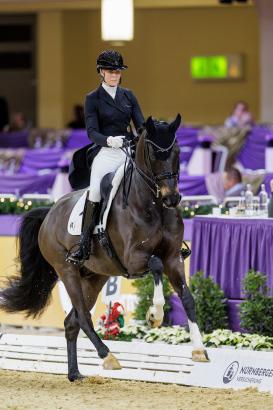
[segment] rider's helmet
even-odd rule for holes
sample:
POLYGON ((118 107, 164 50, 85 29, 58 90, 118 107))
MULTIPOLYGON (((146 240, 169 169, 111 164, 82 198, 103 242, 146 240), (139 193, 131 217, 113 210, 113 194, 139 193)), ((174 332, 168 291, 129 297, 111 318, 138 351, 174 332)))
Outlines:
POLYGON ((113 50, 106 50, 101 53, 98 57, 96 62, 97 72, 99 73, 100 69, 119 70, 124 70, 128 68, 128 66, 123 64, 123 59, 122 55, 118 52, 113 50))

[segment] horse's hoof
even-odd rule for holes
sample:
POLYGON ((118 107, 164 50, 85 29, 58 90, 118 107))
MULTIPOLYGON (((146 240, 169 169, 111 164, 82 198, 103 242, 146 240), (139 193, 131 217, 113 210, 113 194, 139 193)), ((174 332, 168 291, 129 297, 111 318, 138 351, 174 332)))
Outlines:
POLYGON ((68 377, 69 381, 72 382, 76 381, 80 381, 86 378, 86 376, 84 376, 79 372, 75 372, 77 373, 69 374, 68 377))
POLYGON ((159 319, 155 319, 154 313, 151 312, 151 308, 153 307, 150 307, 147 312, 146 315, 146 320, 148 324, 151 328, 156 328, 161 326, 163 322, 163 317, 159 319))
POLYGON ((109 352, 107 356, 105 358, 103 362, 103 368, 106 370, 119 370, 122 368, 119 362, 112 353, 109 352))
POLYGON ((208 356, 207 351, 204 349, 197 349, 192 351, 192 360, 196 362, 209 362, 210 360, 208 356))

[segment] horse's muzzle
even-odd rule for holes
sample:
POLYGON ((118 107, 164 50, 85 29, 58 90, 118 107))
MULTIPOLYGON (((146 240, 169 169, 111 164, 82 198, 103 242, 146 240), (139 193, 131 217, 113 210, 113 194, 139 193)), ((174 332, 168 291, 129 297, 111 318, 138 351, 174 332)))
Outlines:
POLYGON ((181 195, 179 193, 175 192, 175 193, 170 194, 163 197, 162 200, 163 203, 165 207, 170 208, 176 208, 179 204, 181 199, 181 195))

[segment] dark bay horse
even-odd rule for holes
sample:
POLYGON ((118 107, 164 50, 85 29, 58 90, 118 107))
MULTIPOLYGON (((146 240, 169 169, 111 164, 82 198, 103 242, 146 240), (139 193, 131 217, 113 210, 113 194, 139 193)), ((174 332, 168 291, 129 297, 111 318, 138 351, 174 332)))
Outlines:
MULTIPOLYGON (((180 252, 183 239, 183 222, 176 208, 181 200, 178 190, 179 164, 179 148, 174 135, 182 119, 180 115, 171 123, 155 121, 149 117, 137 144, 127 208, 123 209, 123 193, 120 187, 113 202, 108 219, 107 232, 122 264, 126 269, 131 279, 148 271, 152 272, 155 284, 153 302, 147 314, 148 321, 154 326, 162 324, 164 299, 162 288, 162 275, 164 271, 181 300, 188 316, 191 337, 193 344, 192 359, 198 361, 208 361, 196 320, 194 301, 186 283, 184 271, 184 262, 180 252)), ((79 329, 83 330, 94 345, 100 358, 104 359, 103 363, 104 369, 120 369, 119 363, 96 333, 94 329, 90 313, 100 291, 110 276, 119 276, 123 273, 101 247, 94 235, 92 254, 89 260, 80 268, 65 262, 66 253, 80 238, 67 233, 68 220, 73 207, 84 191, 77 191, 64 196, 50 209, 40 208, 30 211, 23 219, 19 234, 19 259, 21 263, 21 271, 19 275, 11 278, 8 287, 0 292, 0 308, 10 312, 22 311, 29 315, 35 316, 41 313, 49 301, 51 292, 58 279, 62 280, 70 297, 73 307, 64 322, 68 356, 68 379, 73 381, 82 377, 78 370, 76 345, 79 329)))

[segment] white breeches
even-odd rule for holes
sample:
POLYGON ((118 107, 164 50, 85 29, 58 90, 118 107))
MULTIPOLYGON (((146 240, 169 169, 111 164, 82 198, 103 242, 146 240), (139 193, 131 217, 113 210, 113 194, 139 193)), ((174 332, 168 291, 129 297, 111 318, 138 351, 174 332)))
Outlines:
POLYGON ((101 198, 100 191, 100 184, 103 177, 108 173, 116 171, 119 166, 125 163, 126 157, 125 153, 120 149, 116 149, 108 147, 102 147, 98 154, 96 156, 93 161, 91 170, 90 187, 89 200, 93 202, 99 202, 101 198))

